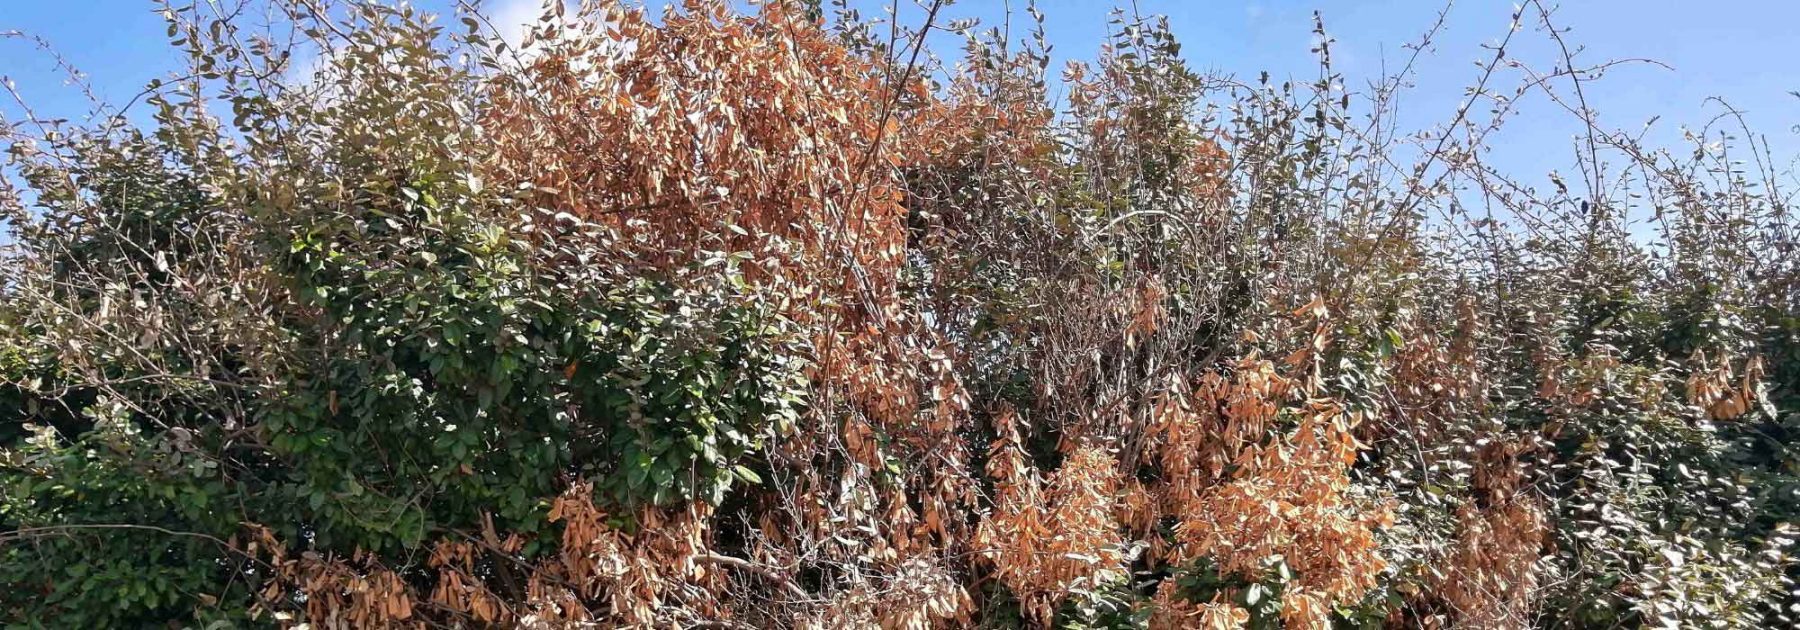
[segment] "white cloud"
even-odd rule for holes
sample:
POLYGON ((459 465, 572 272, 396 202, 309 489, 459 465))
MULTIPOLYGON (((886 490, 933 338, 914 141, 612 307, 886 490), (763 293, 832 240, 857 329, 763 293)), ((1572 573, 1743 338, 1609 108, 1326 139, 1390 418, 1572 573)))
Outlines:
POLYGON ((543 15, 546 4, 544 0, 493 0, 483 4, 479 9, 482 14, 486 16, 498 33, 502 40, 515 49, 520 45, 529 27, 543 15))
MULTIPOLYGON (((570 0, 481 0, 473 3, 477 11, 484 19, 483 28, 492 27, 492 35, 496 36, 511 49, 509 55, 517 55, 518 60, 528 60, 535 56, 536 51, 522 48, 523 41, 530 28, 545 16, 548 3, 552 1, 563 1, 568 8, 573 4, 570 0)), ((307 50, 296 55, 286 72, 289 82, 296 84, 310 84, 319 73, 330 65, 331 59, 336 53, 326 53, 311 45, 306 45, 307 50)), ((574 11, 571 7, 568 13, 572 16, 574 11)))
MULTIPOLYGON (((530 26, 536 23, 544 11, 546 0, 487 0, 476 4, 477 10, 492 27, 501 40, 514 50, 518 50, 530 26)), ((327 53, 308 43, 290 63, 286 74, 289 82, 297 84, 310 84, 316 75, 329 66, 335 53, 327 53)))
MULTIPOLYGON (((505 55, 526 63, 542 52, 537 47, 522 47, 525 37, 531 28, 542 20, 549 18, 547 8, 552 2, 563 2, 565 9, 562 26, 569 28, 576 27, 581 20, 605 18, 589 14, 579 16, 575 0, 488 0, 477 7, 478 12, 486 18, 487 22, 511 50, 505 55)), ((600 52, 605 53, 629 54, 636 47, 631 41, 620 44, 608 39, 603 39, 598 42, 600 52)), ((575 69, 579 71, 592 69, 584 66, 577 59, 575 69)))
POLYGON ((301 47, 305 50, 296 51, 295 57, 290 59, 286 72, 285 81, 290 84, 310 84, 318 74, 330 64, 330 57, 318 50, 316 46, 309 43, 301 47))

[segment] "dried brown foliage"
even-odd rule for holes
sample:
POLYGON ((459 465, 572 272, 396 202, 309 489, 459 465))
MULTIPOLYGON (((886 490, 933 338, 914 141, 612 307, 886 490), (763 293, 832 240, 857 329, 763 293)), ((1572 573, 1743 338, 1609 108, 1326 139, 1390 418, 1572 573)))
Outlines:
MULTIPOLYGON (((618 254, 650 269, 686 265, 718 251, 744 255, 750 281, 782 297, 787 316, 810 331, 814 415, 783 442, 775 462, 781 496, 766 496, 754 537, 754 559, 768 566, 793 566, 800 561, 849 565, 839 599, 909 624, 907 610, 928 611, 920 619, 956 618, 968 596, 944 580, 909 583, 901 575, 943 573, 939 558, 967 535, 965 516, 974 499, 962 437, 968 402, 948 357, 899 292, 907 240, 898 167, 924 158, 931 127, 910 121, 925 87, 846 49, 789 3, 770 3, 754 16, 735 15, 723 2, 692 2, 655 20, 618 3, 592 3, 574 20, 539 27, 535 52, 519 74, 497 81, 486 123, 495 141, 495 170, 525 187, 528 202, 567 213, 616 233, 618 254), (880 481, 896 462, 904 462, 899 478, 880 481), (871 560, 894 576, 866 575, 871 560), (919 601, 899 610, 879 604, 910 599, 919 601)), ((622 540, 606 544, 630 550, 642 541, 622 540)), ((650 585, 662 577, 647 575, 625 579, 650 585)))
POLYGON ((997 487, 994 512, 983 521, 975 539, 995 567, 996 576, 1018 597, 1026 614, 1040 624, 1049 625, 1063 600, 1077 593, 1091 593, 1125 577, 1126 567, 1121 527, 1113 518, 1119 510, 1121 480, 1116 459, 1094 446, 1077 448, 1049 478, 1025 462, 1014 413, 1005 410, 997 421, 1003 434, 990 451, 989 471, 997 487))
POLYGON ((1479 501, 1461 507, 1457 513, 1458 534, 1439 569, 1435 569, 1432 593, 1452 611, 1452 626, 1476 628, 1511 628, 1530 624, 1538 595, 1539 563, 1549 534, 1547 517, 1536 498, 1520 493, 1521 473, 1518 457, 1528 449, 1518 442, 1492 441, 1481 449, 1473 480, 1479 501))

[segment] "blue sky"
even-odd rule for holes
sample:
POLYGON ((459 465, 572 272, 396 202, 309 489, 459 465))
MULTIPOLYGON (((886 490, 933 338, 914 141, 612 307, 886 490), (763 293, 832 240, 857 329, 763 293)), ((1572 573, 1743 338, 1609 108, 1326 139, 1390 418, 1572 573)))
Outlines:
MULTIPOLYGON (((1768 138, 1782 164, 1800 148, 1800 99, 1788 93, 1800 89, 1800 75, 1789 70, 1800 56, 1800 3, 1793 0, 1566 0, 1555 15, 1571 41, 1586 46, 1578 61, 1589 63, 1622 58, 1653 58, 1670 68, 1641 64, 1622 67, 1587 89, 1591 104, 1609 127, 1636 130, 1654 116, 1662 117, 1649 137, 1673 144, 1683 125, 1698 126, 1722 110, 1705 99, 1722 96, 1746 112, 1751 124, 1768 138)), ((1140 12, 1167 14, 1191 66, 1253 77, 1260 71, 1307 81, 1315 75, 1311 30, 1312 10, 1321 10, 1334 43, 1336 60, 1352 91, 1406 57, 1401 45, 1415 40, 1443 7, 1441 0, 1138 0, 1140 12)), ((149 0, 0 0, 0 31, 16 30, 43 37, 86 74, 102 99, 122 103, 176 63, 149 0)), ((1480 47, 1504 35, 1513 4, 1505 0, 1460 0, 1450 10, 1445 28, 1418 67, 1416 86, 1401 102, 1404 124, 1422 127, 1447 119, 1478 72, 1473 62, 1490 55, 1480 47)), ((1491 159, 1507 170, 1528 176, 1569 167, 1575 123, 1541 98, 1531 98, 1495 145, 1491 159)), ((89 109, 77 89, 66 85, 47 56, 25 41, 0 39, 0 74, 12 79, 40 115, 78 118, 89 109)), ((1048 33, 1059 59, 1091 58, 1100 47, 1111 3, 1086 0, 1042 0, 1048 33)), ((1512 53, 1534 65, 1548 68, 1557 58, 1546 37, 1526 31, 1512 53)), ((485 0, 485 8, 503 24, 534 16, 539 0, 485 0)), ((1002 0, 962 0, 949 10, 950 16, 997 20, 1007 4, 1002 0)), ((445 8, 452 0, 416 1, 424 8, 445 8)), ((17 107, 0 102, 0 111, 16 117, 17 107)))

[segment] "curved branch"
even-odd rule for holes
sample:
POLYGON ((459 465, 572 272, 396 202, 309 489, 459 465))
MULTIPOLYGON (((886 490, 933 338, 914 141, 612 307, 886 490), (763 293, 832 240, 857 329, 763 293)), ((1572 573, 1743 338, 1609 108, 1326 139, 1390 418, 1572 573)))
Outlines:
POLYGON ((775 568, 734 557, 708 553, 701 553, 693 556, 694 561, 726 566, 756 574, 772 582, 779 584, 798 599, 811 599, 812 595, 775 568))

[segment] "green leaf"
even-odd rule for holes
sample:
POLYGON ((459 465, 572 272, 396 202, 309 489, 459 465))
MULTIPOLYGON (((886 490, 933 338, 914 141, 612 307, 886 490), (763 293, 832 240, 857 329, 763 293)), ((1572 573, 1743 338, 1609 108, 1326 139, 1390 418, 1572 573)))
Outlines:
POLYGON ((742 465, 735 465, 732 470, 738 478, 750 484, 759 485, 763 482, 760 476, 750 469, 742 465))

